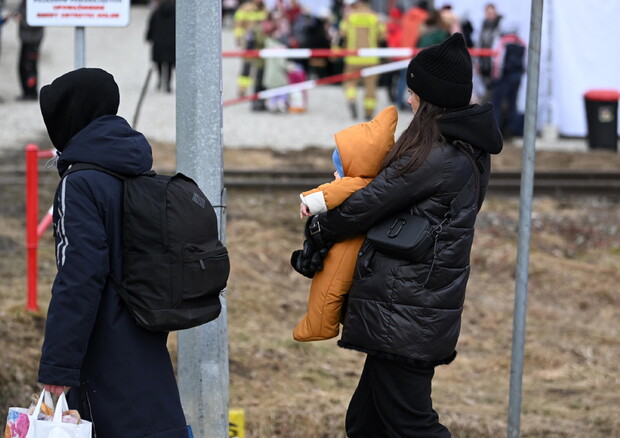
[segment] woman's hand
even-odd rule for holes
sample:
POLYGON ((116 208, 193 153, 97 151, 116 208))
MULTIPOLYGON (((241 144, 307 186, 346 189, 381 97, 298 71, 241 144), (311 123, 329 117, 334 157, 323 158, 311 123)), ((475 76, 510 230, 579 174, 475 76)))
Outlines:
POLYGON ((308 217, 312 216, 309 209, 307 205, 302 202, 300 204, 300 218, 308 217))
POLYGON ((65 389, 69 389, 69 387, 55 385, 51 385, 45 384, 44 387, 45 390, 48 391, 53 394, 59 395, 64 392, 65 389))

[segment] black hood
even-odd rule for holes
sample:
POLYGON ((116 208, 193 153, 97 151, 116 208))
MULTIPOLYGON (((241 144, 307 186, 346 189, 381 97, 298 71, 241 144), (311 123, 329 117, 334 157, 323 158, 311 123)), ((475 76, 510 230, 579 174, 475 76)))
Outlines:
POLYGON ((74 163, 92 163, 124 175, 138 175, 150 170, 152 163, 152 153, 150 144, 141 133, 132 129, 124 118, 117 116, 107 115, 96 119, 78 133, 68 142, 57 163, 59 173, 62 177, 68 166, 74 163))
POLYGON ((106 115, 117 115, 120 100, 119 89, 112 75, 99 68, 81 68, 62 75, 40 90, 40 106, 44 122, 53 145, 62 152, 71 138, 97 118, 106 115))
POLYGON ((499 154, 503 147, 503 139, 497 124, 492 103, 486 103, 482 105, 476 104, 460 109, 447 112, 439 119, 439 129, 449 143, 455 140, 460 140, 471 145, 472 147, 480 149, 491 154, 499 154))

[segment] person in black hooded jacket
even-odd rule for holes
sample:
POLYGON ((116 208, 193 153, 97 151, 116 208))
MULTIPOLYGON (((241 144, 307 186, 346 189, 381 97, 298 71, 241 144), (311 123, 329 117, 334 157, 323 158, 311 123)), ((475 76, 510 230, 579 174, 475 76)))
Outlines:
POLYGON ((92 422, 96 438, 191 438, 191 429, 186 423, 170 358, 166 345, 167 334, 150 332, 138 326, 113 286, 112 278, 122 278, 122 245, 121 241, 123 181, 99 170, 82 170, 63 176, 73 163, 92 163, 123 175, 137 175, 150 170, 152 163, 151 147, 143 135, 132 129, 124 119, 116 115, 120 99, 118 87, 112 75, 97 68, 82 68, 63 75, 40 90, 40 107, 49 136, 59 155, 57 165, 61 180, 55 194, 53 220, 56 248, 57 274, 52 287, 52 295, 48 310, 38 380, 49 390, 58 394, 69 386, 68 403, 70 408, 77 409, 82 417, 92 422))
POLYGON ((157 88, 162 89, 165 87, 166 92, 172 92, 171 81, 175 66, 176 56, 175 47, 176 41, 175 36, 176 12, 174 0, 164 0, 153 12, 150 17, 146 34, 146 40, 152 43, 151 59, 156 64, 158 72, 158 79, 157 88))
POLYGON ((452 362, 455 358, 467 281, 470 273, 470 256, 476 217, 485 195, 490 173, 490 155, 501 152, 503 141, 496 124, 492 104, 469 105, 472 91, 472 64, 462 34, 456 33, 440 44, 425 49, 412 59, 407 70, 407 81, 414 118, 387 155, 382 172, 367 186, 354 193, 340 206, 312 218, 308 224, 310 243, 317 249, 329 242, 340 241, 355 235, 366 234, 373 225, 396 213, 410 211, 427 219, 434 226, 442 222, 452 201, 474 172, 475 189, 470 189, 460 211, 448 222, 443 224, 435 242, 422 259, 414 262, 391 257, 376 250, 368 240, 361 246, 345 314, 339 346, 368 353, 363 370, 346 415, 347 437, 399 437, 451 437, 450 431, 440 423, 431 401, 431 384, 435 366, 452 362))

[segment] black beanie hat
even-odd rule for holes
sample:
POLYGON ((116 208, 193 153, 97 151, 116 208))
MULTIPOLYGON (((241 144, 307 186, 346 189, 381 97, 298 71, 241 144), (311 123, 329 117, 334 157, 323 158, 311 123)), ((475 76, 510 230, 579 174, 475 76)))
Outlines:
POLYGON ((98 117, 117 114, 120 101, 119 89, 112 75, 100 68, 81 68, 60 76, 50 84, 43 87, 40 91, 40 108, 50 138, 56 149, 62 152, 71 138, 98 117))
POLYGON ((455 33, 441 43, 421 50, 410 62, 407 71, 407 86, 423 100, 440 107, 447 108, 457 108, 469 105, 472 93, 472 62, 462 33, 455 33))

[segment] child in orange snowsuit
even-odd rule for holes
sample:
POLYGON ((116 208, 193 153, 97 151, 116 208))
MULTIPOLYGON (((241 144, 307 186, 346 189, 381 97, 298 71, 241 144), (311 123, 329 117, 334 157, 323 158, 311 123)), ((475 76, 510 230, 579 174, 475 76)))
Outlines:
MULTIPOLYGON (((354 192, 364 187, 380 172, 382 161, 394 142, 394 135, 399 115, 393 105, 382 111, 371 121, 354 125, 335 134, 336 148, 334 152, 334 163, 337 169, 335 173, 336 180, 301 194, 300 215, 303 217, 321 213, 334 208, 343 202, 354 192)), ((310 341, 330 339, 338 335, 339 331, 340 316, 344 299, 352 284, 357 255, 366 236, 361 235, 335 244, 329 251, 323 263, 323 269, 315 273, 312 280, 308 302, 308 311, 298 324, 293 333, 294 339, 298 341, 310 341)))

